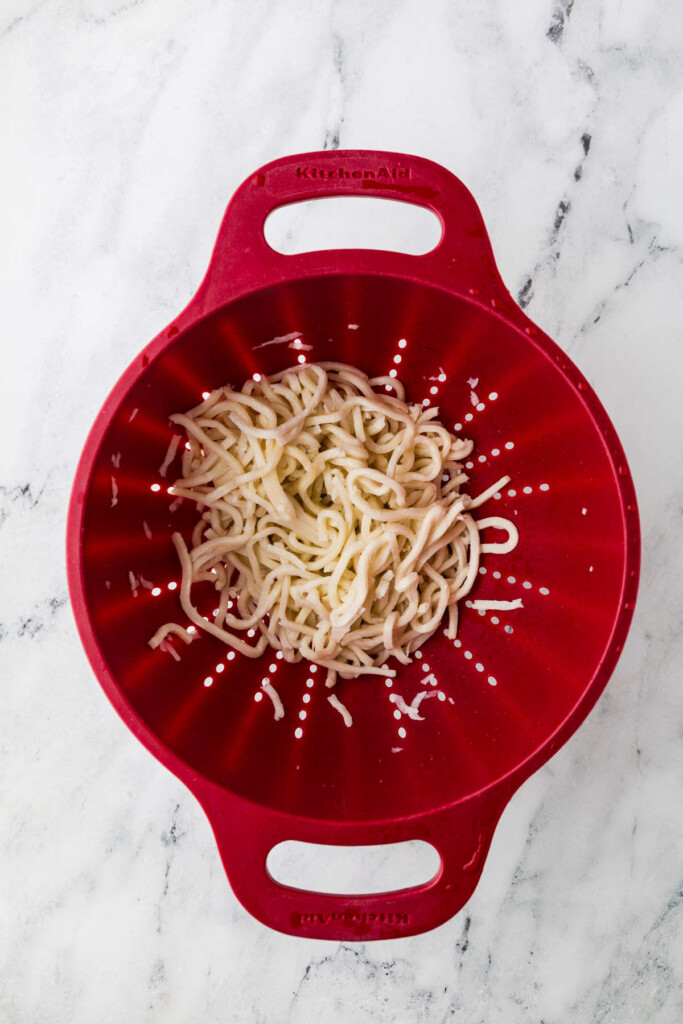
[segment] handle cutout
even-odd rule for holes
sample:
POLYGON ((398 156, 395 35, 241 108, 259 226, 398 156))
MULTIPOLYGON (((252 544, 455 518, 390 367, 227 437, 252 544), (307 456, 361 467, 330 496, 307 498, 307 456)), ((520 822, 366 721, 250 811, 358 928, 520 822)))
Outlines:
POLYGON ((267 243, 280 254, 291 255, 313 251, 354 248, 392 251, 413 255, 423 255, 432 251, 442 239, 442 226, 437 216, 429 209, 412 203, 373 197, 326 197, 283 205, 275 209, 266 219, 264 232, 267 243))
POLYGON ((273 879, 283 885, 316 893, 359 895, 390 892, 422 885, 435 878, 441 868, 441 859, 436 849, 430 844, 421 840, 366 846, 334 846, 289 840, 280 843, 271 849, 266 862, 267 869, 273 879))

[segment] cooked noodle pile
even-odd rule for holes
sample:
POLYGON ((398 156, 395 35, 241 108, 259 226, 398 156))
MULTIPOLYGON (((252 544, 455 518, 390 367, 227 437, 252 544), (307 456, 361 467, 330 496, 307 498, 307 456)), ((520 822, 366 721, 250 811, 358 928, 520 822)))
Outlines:
MULTIPOLYGON (((511 522, 495 517, 476 522, 470 513, 509 480, 505 477, 474 500, 459 490, 467 479, 461 464, 473 449, 470 441, 457 439, 435 420, 439 411, 405 403, 403 386, 390 376, 370 379, 356 368, 328 362, 293 367, 267 378, 247 381, 240 392, 220 387, 189 413, 171 416, 189 438, 182 459, 182 477, 173 484, 173 494, 194 500, 201 511, 189 550, 179 532, 172 535, 182 565, 181 604, 190 621, 246 656, 259 657, 270 644, 289 663, 306 659, 328 669, 328 686, 339 676, 396 675, 386 663, 392 657, 405 665, 448 613, 447 636, 456 638, 458 601, 468 594, 476 578, 481 550, 511 551, 518 533, 511 522), (213 620, 206 620, 191 602, 192 583, 212 580, 220 596, 213 620), (480 543, 479 530, 491 525, 508 533, 504 543, 480 543), (259 632, 256 642, 241 638, 250 630, 259 632)), ((170 632, 192 639, 181 626, 166 624, 149 642, 158 647, 170 632)))

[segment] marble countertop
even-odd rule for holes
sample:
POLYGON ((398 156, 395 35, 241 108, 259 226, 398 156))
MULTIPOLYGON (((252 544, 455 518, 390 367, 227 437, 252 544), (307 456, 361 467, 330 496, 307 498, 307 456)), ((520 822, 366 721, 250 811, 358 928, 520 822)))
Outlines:
POLYGON ((672 1024, 683 1019, 683 744, 681 617, 681 375, 683 371, 683 11, 659 0, 534 0, 474 2, 173 0, 4 0, 0 14, 3 272, 0 276, 3 448, 0 476, 0 545, 4 583, 0 597, 0 1020, 5 1024, 57 1024, 377 1022, 500 1024, 672 1024), (228 886, 207 820, 193 798, 126 730, 99 688, 79 643, 67 597, 62 541, 70 486, 86 433, 114 381, 138 351, 186 304, 201 280, 227 199, 252 170, 278 155, 339 146, 409 151, 440 161, 464 180, 481 205, 504 281, 530 315, 569 353, 599 393, 623 441, 640 495, 644 562, 640 597, 627 646, 606 692, 576 736, 518 792, 502 817, 479 887, 465 910, 431 934, 389 942, 349 944, 291 939, 264 928, 243 911, 228 886))

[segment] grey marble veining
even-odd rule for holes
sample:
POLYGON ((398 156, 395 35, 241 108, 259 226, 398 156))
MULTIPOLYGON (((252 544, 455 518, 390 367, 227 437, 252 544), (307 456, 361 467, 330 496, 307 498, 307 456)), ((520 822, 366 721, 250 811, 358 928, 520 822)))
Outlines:
POLYGON ((4 583, 0 593, 0 1020, 5 1024, 115 1024, 128 1022, 405 1022, 477 1024, 672 1024, 683 1019, 683 739, 680 575, 681 571, 683 307, 683 11, 665 0, 568 0, 377 2, 114 0, 6 0, 0 11, 2 311, 0 538, 4 583), (421 938, 357 945, 293 939, 268 931, 244 913, 227 885, 208 823, 192 797, 132 738, 102 695, 80 648, 67 599, 62 552, 66 505, 83 439, 111 385, 136 353, 188 300, 201 280, 227 199, 249 171, 281 154, 341 146, 396 149, 440 160, 466 182, 482 208, 504 281, 530 315, 564 347, 595 387, 620 433, 634 474, 642 514, 644 563, 640 601, 624 655, 601 701, 572 741, 518 793, 503 815, 478 889, 463 913, 421 938))

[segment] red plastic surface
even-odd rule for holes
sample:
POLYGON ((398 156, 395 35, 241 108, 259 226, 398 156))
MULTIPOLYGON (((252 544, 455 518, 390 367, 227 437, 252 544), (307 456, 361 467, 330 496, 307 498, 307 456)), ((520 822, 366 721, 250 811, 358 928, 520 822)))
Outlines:
MULTIPOLYGON (((230 882, 243 905, 264 923, 294 935, 370 939, 422 932, 446 920, 464 905, 479 879, 496 823, 513 791, 557 750, 587 715, 609 678, 626 636, 637 589, 639 534, 634 490, 620 443, 606 413, 576 367, 513 303, 498 274, 480 212, 467 189, 444 168, 420 158, 383 152, 337 151, 283 158, 261 169, 240 187, 228 207, 206 277, 189 306, 135 360, 113 390, 91 430, 76 476, 69 515, 67 552, 71 597, 81 637, 96 674, 123 719, 146 746, 196 794, 210 817, 230 882), (166 417, 195 404, 204 390, 289 366, 296 358, 286 342, 266 343, 296 332, 309 345, 308 360, 341 359, 377 375, 397 364, 411 399, 438 403, 441 421, 476 443, 469 490, 476 493, 507 473, 514 479, 485 514, 503 514, 518 523, 521 541, 513 554, 486 556, 474 598, 524 597, 523 611, 482 615, 463 608, 457 648, 439 631, 423 648, 423 659, 399 671, 393 690, 410 699, 421 687, 427 665, 445 699, 425 703, 425 722, 396 721, 385 684, 369 678, 344 682, 342 697, 354 716, 349 730, 326 702, 322 675, 271 658, 226 660, 226 648, 208 636, 183 649, 180 663, 146 643, 165 620, 185 621, 170 583, 180 577, 170 532, 191 530, 197 514, 187 502, 173 511, 166 491, 177 465, 164 480, 158 473, 173 431, 166 417), (283 256, 268 248, 262 230, 269 211, 284 203, 338 194, 383 196, 426 205, 439 216, 445 233, 437 249, 423 257, 361 249, 283 256), (265 870, 268 850, 285 838, 344 845, 392 842, 413 838, 431 841, 442 855, 442 869, 431 883, 397 893, 350 897, 302 892, 276 883, 265 870), (275 723, 269 702, 253 700, 263 676, 270 675, 288 710, 285 720, 275 723), (128 570, 157 587, 130 593, 128 570), (468 380, 477 378, 475 406, 468 380)), ((208 612, 216 599, 199 585, 195 597, 208 612)))

